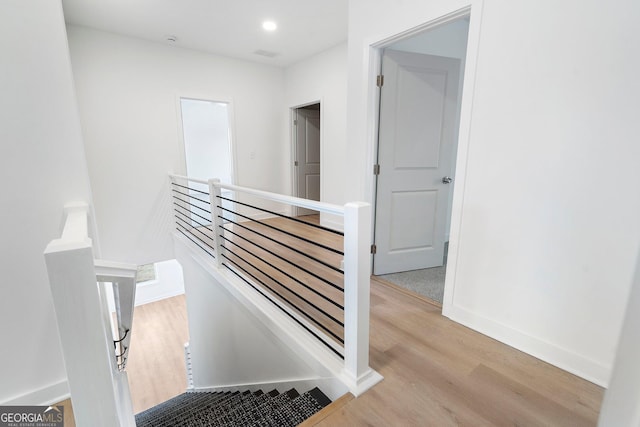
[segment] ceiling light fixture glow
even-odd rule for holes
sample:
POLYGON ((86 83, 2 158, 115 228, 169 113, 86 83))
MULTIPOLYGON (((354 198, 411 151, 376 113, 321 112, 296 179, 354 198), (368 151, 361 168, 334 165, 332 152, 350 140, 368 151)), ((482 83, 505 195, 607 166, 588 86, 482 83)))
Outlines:
POLYGON ((266 31, 275 31, 277 28, 277 24, 273 21, 264 21, 262 24, 263 29, 266 31))

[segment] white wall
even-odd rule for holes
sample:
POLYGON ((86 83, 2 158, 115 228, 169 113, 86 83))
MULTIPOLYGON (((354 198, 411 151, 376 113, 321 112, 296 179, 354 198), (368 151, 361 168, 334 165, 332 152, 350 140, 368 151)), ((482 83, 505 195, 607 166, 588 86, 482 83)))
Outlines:
POLYGON ((176 239, 175 247, 176 257, 184 272, 189 325, 189 343, 193 376, 193 384, 196 389, 292 381, 329 376, 328 371, 311 358, 305 360, 304 355, 293 349, 286 333, 278 337, 274 332, 273 325, 267 326, 275 320, 262 312, 263 318, 256 317, 255 313, 260 313, 260 309, 255 307, 247 308, 246 293, 239 291, 234 296, 228 289, 234 285, 220 283, 222 280, 228 283, 228 277, 235 277, 230 273, 224 280, 214 268, 207 264, 211 259, 203 261, 200 254, 194 255, 192 245, 185 246, 184 239, 176 239), (216 277, 211 271, 216 271, 216 277))
MULTIPOLYGON (((638 195, 640 146, 637 142, 640 88, 637 77, 640 72, 639 39, 634 29, 640 5, 633 1, 598 2, 531 0, 514 3, 493 0, 473 1, 466 85, 467 96, 464 102, 444 313, 451 318, 602 385, 608 382, 639 243, 640 227, 640 201, 638 195)), ((467 1, 381 1, 351 0, 349 24, 349 71, 347 157, 360 162, 346 170, 345 181, 355 183, 348 190, 350 198, 371 198, 370 166, 373 156, 373 122, 375 114, 369 46, 467 5, 467 1)))
POLYGON ((640 253, 637 262, 634 283, 630 295, 626 311, 623 329, 618 342, 618 348, 616 354, 616 361, 609 387, 605 393, 599 420, 599 425, 604 427, 627 426, 640 426, 640 420, 640 366, 640 312, 640 253))
POLYGON ((286 169, 288 148, 282 125, 283 69, 230 59, 78 27, 70 27, 68 31, 71 55, 92 186, 95 193, 96 214, 102 239, 101 248, 105 258, 142 264, 173 258, 169 232, 172 228, 171 203, 168 191, 168 172, 184 173, 184 155, 180 140, 178 121, 178 96, 231 101, 235 122, 232 130, 237 156, 237 184, 277 192, 288 192, 290 178, 286 169))
POLYGON ((62 229, 64 204, 71 201, 92 202, 75 99, 62 10, 60 1, 40 0, 36 1, 6 1, 0 3, 0 51, 2 55, 0 74, 0 172, 4 184, 1 206, 0 237, 0 270, 3 276, 0 291, 0 321, 2 332, 3 349, 0 353, 0 404, 41 404, 54 402, 68 392, 59 338, 43 255, 44 250, 49 241, 60 236, 62 229))
MULTIPOLYGON (((345 203, 343 179, 348 162, 345 158, 346 132, 347 56, 347 47, 345 43, 337 46, 298 63, 285 70, 285 101, 286 114, 285 123, 289 153, 289 159, 291 159, 291 135, 290 108, 317 101, 321 101, 321 201, 341 205, 345 203)), ((323 216, 323 223, 341 228, 341 218, 323 216)), ((289 165, 287 171, 291 181, 292 170, 289 165)))

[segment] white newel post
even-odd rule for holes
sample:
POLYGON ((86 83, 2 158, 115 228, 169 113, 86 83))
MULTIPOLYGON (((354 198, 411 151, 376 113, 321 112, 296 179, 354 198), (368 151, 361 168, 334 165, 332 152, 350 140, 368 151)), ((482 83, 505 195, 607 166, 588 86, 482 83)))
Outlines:
POLYGON ((119 372, 116 365, 110 326, 108 309, 102 301, 97 282, 92 245, 87 233, 87 217, 88 207, 85 203, 66 206, 67 217, 62 237, 49 243, 44 253, 63 352, 69 387, 73 402, 75 419, 78 426, 135 426, 125 374, 119 372))
POLYGON ((344 225, 344 272, 345 350, 345 369, 347 374, 356 386, 369 372, 369 334, 370 274, 369 270, 371 242, 370 238, 371 222, 371 205, 361 202, 345 204, 344 225))
POLYGON ((219 179, 210 179, 208 182, 209 188, 211 207, 212 222, 211 222, 213 229, 213 239, 215 251, 215 262, 217 267, 220 268, 222 264, 221 247, 220 227, 222 226, 222 221, 221 217, 223 212, 218 206, 222 206, 221 191, 219 179))

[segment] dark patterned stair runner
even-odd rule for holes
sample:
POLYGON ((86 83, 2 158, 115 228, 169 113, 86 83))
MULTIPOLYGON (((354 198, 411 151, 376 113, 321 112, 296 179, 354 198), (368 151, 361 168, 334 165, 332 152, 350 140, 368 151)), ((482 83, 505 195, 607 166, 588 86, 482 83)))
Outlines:
POLYGON ((279 427, 296 426, 331 402, 317 387, 301 395, 294 388, 284 393, 279 393, 275 390, 265 393, 260 390, 256 392, 191 392, 180 395, 136 415, 136 427, 190 427, 200 426, 223 427, 245 426, 260 427, 278 426, 279 427))

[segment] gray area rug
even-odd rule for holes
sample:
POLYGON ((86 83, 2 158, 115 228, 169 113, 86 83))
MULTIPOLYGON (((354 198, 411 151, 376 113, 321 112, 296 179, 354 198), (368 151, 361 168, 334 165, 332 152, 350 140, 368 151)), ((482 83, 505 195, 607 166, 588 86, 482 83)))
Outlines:
POLYGON ((443 300, 446 266, 438 267, 383 275, 378 276, 378 277, 433 300, 442 304, 443 300))

